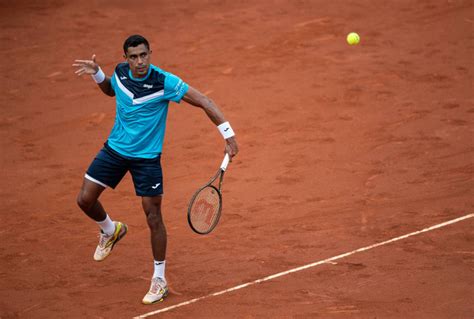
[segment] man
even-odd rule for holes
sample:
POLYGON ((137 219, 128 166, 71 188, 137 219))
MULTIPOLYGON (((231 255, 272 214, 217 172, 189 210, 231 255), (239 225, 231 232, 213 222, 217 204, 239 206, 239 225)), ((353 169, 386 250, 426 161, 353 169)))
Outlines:
POLYGON ((137 196, 141 196, 143 207, 151 234, 151 242, 154 261, 154 272, 149 290, 141 302, 148 304, 163 300, 169 294, 165 275, 165 261, 167 237, 165 226, 162 219, 161 208, 163 189, 162 171, 160 161, 169 101, 179 102, 183 100, 194 106, 202 108, 210 119, 218 128, 225 140, 225 151, 231 158, 238 153, 238 146, 232 129, 217 106, 208 98, 176 76, 150 64, 151 52, 148 41, 140 35, 132 35, 124 42, 123 49, 126 62, 118 64, 112 77, 106 76, 97 63, 95 55, 89 60, 75 60, 73 66, 77 67, 76 75, 90 74, 105 95, 116 97, 116 117, 114 126, 108 139, 87 170, 77 201, 80 208, 100 226, 100 239, 94 255, 94 260, 101 261, 107 257, 118 242, 127 232, 127 225, 121 222, 112 220, 98 199, 106 187, 115 188, 127 172, 131 173, 137 196))

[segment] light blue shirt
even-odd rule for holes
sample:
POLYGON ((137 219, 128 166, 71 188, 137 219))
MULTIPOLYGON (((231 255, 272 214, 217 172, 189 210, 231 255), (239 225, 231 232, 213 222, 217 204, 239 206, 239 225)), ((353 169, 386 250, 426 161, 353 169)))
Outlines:
POLYGON ((116 94, 116 116, 114 125, 107 141, 109 146, 119 153, 127 157, 138 158, 154 158, 161 154, 165 131, 169 100, 179 103, 187 91, 189 86, 178 77, 151 64, 148 73, 144 78, 133 78, 128 63, 122 63, 117 66, 110 82, 116 94))

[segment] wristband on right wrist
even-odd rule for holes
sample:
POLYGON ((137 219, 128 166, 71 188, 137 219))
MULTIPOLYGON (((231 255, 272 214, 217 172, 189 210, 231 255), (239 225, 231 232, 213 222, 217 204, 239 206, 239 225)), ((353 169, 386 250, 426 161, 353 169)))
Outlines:
POLYGON ((102 71, 100 67, 97 73, 91 75, 94 81, 98 84, 102 83, 105 79, 105 75, 103 71, 102 71))
POLYGON ((217 126, 218 129, 222 135, 224 139, 227 139, 231 137, 235 136, 235 134, 228 121, 223 123, 217 126))

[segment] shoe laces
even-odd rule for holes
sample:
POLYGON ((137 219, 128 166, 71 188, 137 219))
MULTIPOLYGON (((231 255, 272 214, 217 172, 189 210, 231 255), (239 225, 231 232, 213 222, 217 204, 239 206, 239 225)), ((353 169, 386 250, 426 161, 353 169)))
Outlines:
POLYGON ((113 235, 108 235, 104 233, 101 230, 100 234, 99 245, 101 248, 105 248, 107 243, 113 235))
POLYGON ((159 292, 161 291, 159 290, 165 290, 166 284, 164 280, 158 277, 156 277, 152 279, 152 281, 150 291, 150 292, 155 294, 159 292))

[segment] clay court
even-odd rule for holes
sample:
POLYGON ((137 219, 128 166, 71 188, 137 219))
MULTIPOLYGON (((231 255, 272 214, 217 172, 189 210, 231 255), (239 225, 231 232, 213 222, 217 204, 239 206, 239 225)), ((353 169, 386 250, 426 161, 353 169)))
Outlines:
POLYGON ((1 145, 0 318, 237 318, 472 318, 474 314, 474 96, 473 91, 474 9, 472 0, 330 1, 316 0, 208 1, 0 1, 3 58, 1 63, 0 128, 1 145), (194 235, 186 221, 187 204, 194 191, 213 175, 221 162, 224 143, 218 131, 202 111, 185 103, 170 105, 163 157, 165 194, 163 212, 168 232, 167 276, 171 291, 165 302, 148 306, 140 304, 153 271, 148 229, 139 198, 135 194, 129 174, 115 191, 107 190, 101 200, 113 218, 129 224, 129 233, 104 263, 91 259, 98 239, 98 228, 75 204, 85 171, 111 131, 115 115, 115 100, 102 94, 90 77, 77 78, 71 65, 75 59, 89 59, 93 53, 108 76, 122 59, 123 39, 136 32, 146 36, 153 50, 152 63, 178 76, 213 99, 221 107, 236 132, 241 152, 228 167, 223 186, 224 208, 220 223, 209 236, 194 235), (361 44, 349 47, 344 38, 353 30, 361 35, 361 44), (282 276, 257 282, 276 273, 282 276))

